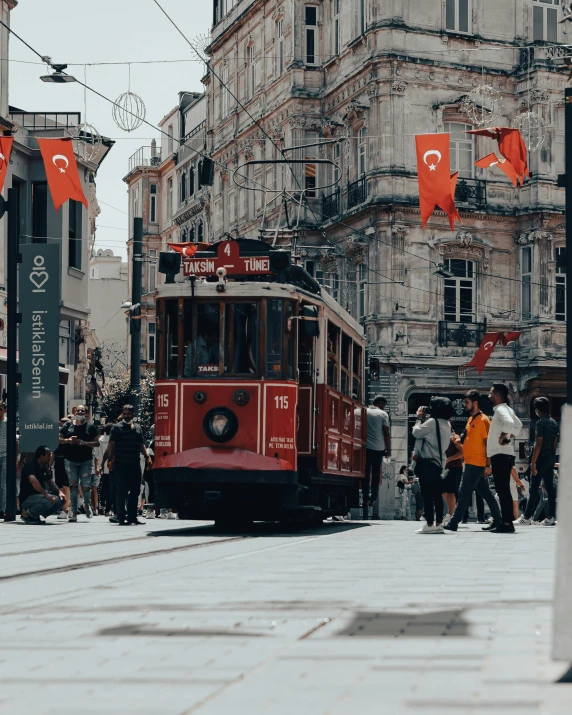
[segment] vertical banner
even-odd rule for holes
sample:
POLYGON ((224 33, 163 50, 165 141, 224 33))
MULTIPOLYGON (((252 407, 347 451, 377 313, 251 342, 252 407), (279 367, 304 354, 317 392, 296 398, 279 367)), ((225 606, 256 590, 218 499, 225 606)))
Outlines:
POLYGON ((44 445, 53 450, 58 446, 59 406, 59 333, 60 311, 60 284, 59 247, 54 244, 21 245, 22 262, 20 267, 19 300, 22 321, 19 332, 19 370, 21 377, 19 396, 20 452, 34 452, 38 446, 44 445))

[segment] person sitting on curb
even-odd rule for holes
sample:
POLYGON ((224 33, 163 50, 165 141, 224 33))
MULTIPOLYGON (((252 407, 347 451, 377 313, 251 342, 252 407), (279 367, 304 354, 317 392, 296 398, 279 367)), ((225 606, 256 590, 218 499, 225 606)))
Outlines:
POLYGON ((65 504, 65 495, 57 486, 51 474, 48 470, 52 454, 50 449, 45 446, 41 446, 36 449, 34 458, 28 461, 22 469, 20 485, 19 498, 21 513, 21 519, 27 524, 41 524, 40 516, 45 518, 62 510, 65 504))

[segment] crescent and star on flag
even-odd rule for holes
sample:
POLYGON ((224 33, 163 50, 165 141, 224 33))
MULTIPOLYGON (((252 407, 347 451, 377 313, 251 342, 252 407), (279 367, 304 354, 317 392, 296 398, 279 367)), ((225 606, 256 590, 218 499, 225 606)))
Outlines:
POLYGON ((66 156, 58 154, 53 157, 52 161, 54 165, 60 172, 61 173, 66 173, 66 170, 69 166, 69 161, 66 156), (62 159, 65 163, 65 168, 58 166, 57 161, 62 159))
POLYGON ((428 166, 430 171, 435 171, 442 158, 441 152, 437 150, 430 150, 425 153, 423 159, 424 163, 428 166), (436 163, 428 164, 427 159, 430 155, 434 155, 438 158, 436 163))

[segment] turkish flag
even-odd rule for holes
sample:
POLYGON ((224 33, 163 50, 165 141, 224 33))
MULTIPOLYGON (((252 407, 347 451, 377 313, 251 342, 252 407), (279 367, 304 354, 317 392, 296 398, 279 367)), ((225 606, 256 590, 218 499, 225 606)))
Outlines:
POLYGON ((476 161, 475 165, 483 169, 497 166, 511 181, 516 189, 518 183, 518 178, 513 165, 503 158, 499 159, 494 152, 476 161))
POLYGON ((527 149, 519 130, 515 128, 505 127, 494 127, 486 129, 471 130, 466 133, 490 137, 497 140, 499 146, 499 150, 503 157, 512 165, 522 186, 525 176, 530 177, 527 162, 527 149))
POLYGON ((521 333, 522 332, 518 332, 514 331, 516 332, 508 332, 504 334, 501 342, 503 346, 507 346, 509 344, 516 341, 520 337, 521 333))
POLYGON ((494 333, 486 333, 477 351, 472 359, 465 367, 475 367, 480 375, 481 374, 492 352, 499 341, 503 339, 504 335, 503 332, 498 332, 494 333))
POLYGON ((14 139, 9 137, 0 136, 0 193, 3 189, 6 175, 11 153, 14 139))
POLYGON ((176 252, 181 253, 183 256, 190 257, 194 256, 197 251, 210 247, 210 244, 204 243, 183 242, 179 243, 166 243, 170 248, 176 252))
POLYGON ((79 175, 71 137, 63 139, 37 139, 44 163, 48 183, 56 212, 58 212, 63 203, 70 199, 81 202, 88 209, 88 203, 83 191, 79 175))
POLYGON ((416 144, 420 208, 422 224, 424 228, 429 218, 437 207, 447 213, 452 231, 454 230, 454 219, 461 221, 454 202, 454 191, 458 174, 451 176, 450 169, 450 136, 447 132, 442 134, 435 134, 415 135, 416 144))

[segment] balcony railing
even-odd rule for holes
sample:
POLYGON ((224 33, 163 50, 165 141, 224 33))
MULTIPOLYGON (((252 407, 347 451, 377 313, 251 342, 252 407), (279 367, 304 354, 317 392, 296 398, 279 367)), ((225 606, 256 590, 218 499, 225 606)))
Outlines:
POLYGON ((323 218, 326 219, 332 218, 336 216, 340 213, 340 191, 339 187, 336 191, 329 195, 323 197, 322 202, 322 208, 323 218))
POLYGON ((347 204, 349 209, 364 203, 367 198, 367 182, 365 176, 357 181, 348 184, 347 191, 347 204))
POLYGON ((467 322, 455 322, 439 321, 439 347, 445 347, 454 346, 463 347, 480 345, 486 331, 486 322, 481 323, 467 322))
POLYGON ((80 113, 74 112, 53 113, 39 112, 29 112, 14 110, 10 112, 10 118, 25 129, 32 130, 45 130, 61 128, 71 129, 79 125, 81 121, 81 117, 80 113))
POLYGON ((131 172, 138 167, 143 166, 159 166, 161 162, 161 152, 160 148, 150 146, 142 147, 129 158, 129 172, 131 172))
POLYGON ((455 199, 457 206, 476 209, 485 209, 487 205, 486 186, 486 181, 469 179, 459 179, 456 186, 455 199))

